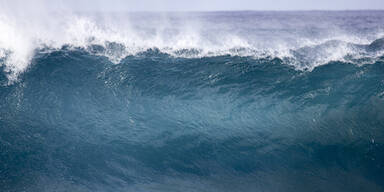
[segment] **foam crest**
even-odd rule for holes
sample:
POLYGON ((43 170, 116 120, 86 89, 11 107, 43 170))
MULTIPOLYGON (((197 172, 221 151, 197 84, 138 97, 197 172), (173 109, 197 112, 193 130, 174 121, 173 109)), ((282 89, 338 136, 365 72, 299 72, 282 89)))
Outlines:
MULTIPOLYGON (((35 52, 43 49, 60 50, 63 46, 82 49, 87 51, 91 54, 108 57, 112 62, 117 63, 127 56, 134 55, 151 49, 155 49, 175 57, 186 57, 191 58, 227 55, 260 58, 278 58, 290 61, 287 63, 299 70, 311 70, 316 67, 334 61, 341 61, 352 62, 361 58, 374 58, 382 55, 380 50, 370 51, 367 47, 375 39, 370 36, 366 38, 362 36, 333 32, 324 36, 303 37, 293 32, 286 33, 284 30, 273 36, 263 31, 271 29, 262 28, 248 29, 249 25, 239 26, 235 23, 214 23, 205 21, 192 14, 187 16, 160 14, 148 16, 132 17, 132 15, 104 16, 100 14, 81 14, 69 12, 47 13, 26 13, 22 15, 13 15, 8 12, 3 13, 0 17, 0 63, 4 65, 10 81, 16 80, 18 75, 27 69, 35 52), (138 21, 137 18, 144 19, 138 21)), ((382 33, 378 32, 375 38, 379 38, 382 33)))
POLYGON ((9 78, 13 80, 17 77, 17 74, 25 70, 29 62, 33 55, 33 47, 27 35, 25 35, 17 30, 15 23, 13 23, 5 17, 0 17, 0 57, 4 59, 3 64, 5 64, 5 70, 10 73, 9 78))

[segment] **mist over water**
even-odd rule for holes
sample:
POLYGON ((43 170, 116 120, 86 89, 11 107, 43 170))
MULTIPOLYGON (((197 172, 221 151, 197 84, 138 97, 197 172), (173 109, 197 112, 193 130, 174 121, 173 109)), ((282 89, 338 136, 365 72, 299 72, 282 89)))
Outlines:
MULTIPOLYGON (((107 56, 112 62, 117 63, 126 56, 133 55, 151 49, 157 49, 172 56, 193 57, 215 56, 228 54, 242 56, 287 58, 300 61, 296 62, 297 69, 312 69, 316 66, 324 64, 332 60, 343 60, 350 54, 354 59, 367 56, 366 50, 361 50, 362 45, 367 45, 383 36, 383 31, 381 25, 382 11, 323 12, 188 12, 165 12, 161 13, 139 12, 130 13, 122 12, 74 12, 64 6, 51 10, 49 6, 41 4, 31 4, 31 9, 19 9, 14 5, 3 6, 0 18, 1 29, 0 46, 0 55, 5 61, 6 70, 10 72, 10 80, 16 80, 18 74, 24 72, 36 52, 58 50, 64 46, 85 49, 93 54, 107 56), (103 49, 94 50, 96 45, 103 49), (305 53, 312 50, 317 53, 305 53), (356 20, 352 19, 357 15, 359 16, 356 20), (303 60, 310 60, 303 64, 303 60)), ((368 53, 368 57, 377 57, 376 53, 368 53)))
POLYGON ((2 3, 0 11, 0 191, 14 192, 89 191, 324 191, 384 191, 384 99, 384 42, 383 37, 384 11, 243 12, 174 12, 162 13, 140 12, 111 12, 71 11, 63 5, 49 11, 43 3, 28 10, 18 10, 16 5, 2 3))

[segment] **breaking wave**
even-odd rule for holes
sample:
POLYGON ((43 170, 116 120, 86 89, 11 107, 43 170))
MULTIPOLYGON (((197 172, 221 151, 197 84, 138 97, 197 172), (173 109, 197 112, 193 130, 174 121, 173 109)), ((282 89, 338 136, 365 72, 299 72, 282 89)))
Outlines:
POLYGON ((53 16, 55 23, 49 18, 41 24, 41 16, 22 23, 16 18, 0 20, 0 191, 14 192, 117 191, 325 191, 384 191, 384 56, 384 41, 380 33, 384 18, 384 12, 229 12, 173 14, 145 13, 108 15, 86 14, 53 16))

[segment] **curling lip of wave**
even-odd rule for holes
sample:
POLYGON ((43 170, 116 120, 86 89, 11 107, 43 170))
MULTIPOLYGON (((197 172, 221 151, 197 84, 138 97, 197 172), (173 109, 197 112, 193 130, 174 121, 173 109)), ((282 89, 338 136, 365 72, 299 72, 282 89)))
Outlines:
MULTIPOLYGON (((226 55, 259 58, 278 58, 284 60, 286 64, 294 66, 298 70, 311 70, 317 66, 329 63, 331 61, 340 61, 361 64, 372 63, 383 54, 384 46, 384 38, 380 38, 368 44, 359 44, 351 43, 340 40, 329 40, 319 44, 301 47, 296 49, 282 50, 258 49, 250 46, 242 47, 241 46, 224 49, 217 48, 216 50, 204 50, 204 48, 193 47, 187 48, 177 47, 179 48, 167 47, 130 47, 126 46, 122 43, 106 41, 102 43, 97 43, 93 38, 89 38, 87 46, 81 46, 68 44, 58 48, 51 47, 48 45, 42 45, 40 48, 36 49, 34 54, 42 54, 60 50, 66 50, 81 49, 93 55, 106 57, 112 62, 117 64, 125 57, 147 52, 152 51, 169 55, 175 57, 195 58, 208 57, 212 57, 226 55), (361 63, 361 59, 367 60, 361 63)), ((13 62, 7 60, 12 54, 12 50, 0 49, 0 63, 6 65, 5 69, 8 74, 9 81, 13 81, 17 79, 18 74, 22 73, 24 69, 19 70, 12 66, 12 64, 6 62, 13 62)))
MULTIPOLYGON (((111 62, 118 63, 127 56, 144 52, 151 49, 156 49, 163 53, 178 57, 211 57, 223 55, 242 56, 247 56, 258 58, 276 57, 288 61, 287 63, 299 70, 311 70, 317 66, 325 64, 331 61, 343 61, 352 62, 357 59, 366 58, 373 60, 380 56, 383 50, 384 39, 378 39, 372 42, 372 38, 361 38, 348 35, 332 37, 312 37, 297 35, 293 35, 295 31, 291 31, 286 34, 276 34, 269 36, 261 37, 265 42, 258 42, 257 35, 263 32, 263 28, 255 29, 253 36, 248 36, 247 33, 253 33, 245 26, 239 26, 247 34, 237 34, 236 30, 232 29, 233 25, 224 25, 220 23, 211 23, 216 27, 210 27, 209 25, 195 26, 184 23, 168 24, 153 22, 154 28, 149 27, 143 30, 141 25, 116 27, 108 22, 94 22, 98 19, 79 16, 68 16, 45 26, 38 22, 24 23, 28 25, 21 29, 19 21, 14 21, 0 16, 0 65, 4 65, 10 81, 17 80, 18 75, 26 70, 34 56, 40 52, 60 50, 66 48, 83 49, 94 55, 108 57, 111 62), (286 37, 290 38, 294 42, 285 42, 286 37), (207 28, 206 31, 199 28, 207 28), (221 30, 213 30, 218 27, 221 30)), ((211 19, 218 19, 213 15, 211 19)), ((234 18, 241 18, 241 12, 240 16, 234 18)))

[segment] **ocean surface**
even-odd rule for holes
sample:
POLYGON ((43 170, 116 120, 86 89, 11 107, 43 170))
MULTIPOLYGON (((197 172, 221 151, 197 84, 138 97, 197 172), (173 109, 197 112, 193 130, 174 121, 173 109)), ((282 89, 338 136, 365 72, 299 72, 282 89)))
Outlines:
POLYGON ((261 12, 244 11, 240 12, 140 13, 34 13, 32 18, 22 14, 0 13, 0 191, 5 192, 267 192, 318 192, 361 191, 384 192, 384 11, 339 11, 261 12))

